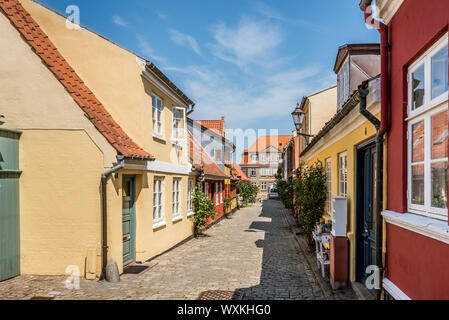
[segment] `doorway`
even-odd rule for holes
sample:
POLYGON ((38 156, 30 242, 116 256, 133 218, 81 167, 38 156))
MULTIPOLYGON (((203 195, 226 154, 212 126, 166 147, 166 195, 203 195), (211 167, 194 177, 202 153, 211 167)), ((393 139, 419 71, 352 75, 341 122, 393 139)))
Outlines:
POLYGON ((122 230, 123 252, 123 265, 124 267, 134 262, 135 262, 135 217, 135 178, 132 176, 123 176, 122 183, 122 230))
POLYGON ((367 267, 375 264, 375 247, 376 239, 374 214, 376 209, 376 197, 377 199, 375 184, 376 186, 376 148, 374 142, 357 150, 357 211, 356 215, 357 219, 356 248, 356 280, 364 284, 367 278, 372 272, 367 273, 367 267))

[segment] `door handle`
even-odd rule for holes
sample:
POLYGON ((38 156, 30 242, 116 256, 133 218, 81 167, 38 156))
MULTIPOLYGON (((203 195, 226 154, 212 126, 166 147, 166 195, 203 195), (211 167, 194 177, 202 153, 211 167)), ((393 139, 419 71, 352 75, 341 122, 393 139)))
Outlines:
POLYGON ((123 236, 123 241, 128 241, 132 238, 131 237, 130 235, 125 235, 127 236, 123 236))

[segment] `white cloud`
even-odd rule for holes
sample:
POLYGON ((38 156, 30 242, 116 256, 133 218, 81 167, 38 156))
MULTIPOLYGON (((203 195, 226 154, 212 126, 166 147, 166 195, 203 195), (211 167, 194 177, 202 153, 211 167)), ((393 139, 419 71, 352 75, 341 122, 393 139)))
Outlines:
MULTIPOLYGON (((320 72, 319 68, 313 67, 300 70, 298 69, 265 76, 257 81, 258 85, 237 83, 220 72, 211 70, 206 67, 191 66, 184 68, 165 68, 163 70, 188 75, 182 83, 183 91, 197 103, 193 117, 204 119, 217 119, 224 114, 226 118, 228 128, 245 128, 252 127, 258 130, 258 123, 264 119, 283 119, 303 96, 316 90, 321 89, 323 84, 321 80, 317 82, 313 80, 320 72)), ((256 83, 253 78, 251 82, 256 83)))
POLYGON ((273 24, 266 20, 259 20, 242 15, 238 26, 234 28, 228 26, 223 23, 219 23, 212 28, 212 32, 216 43, 211 46, 213 54, 217 57, 221 59, 235 64, 247 72, 251 63, 259 66, 269 63, 276 47, 284 40, 278 25, 273 24))
POLYGON ((167 59, 163 57, 157 56, 154 52, 153 48, 150 45, 143 37, 139 36, 137 36, 137 46, 139 49, 142 55, 147 58, 156 62, 164 64, 167 63, 167 59))
POLYGON ((162 20, 166 20, 168 17, 166 14, 160 11, 156 11, 155 14, 162 20))
POLYGON ((196 53, 201 56, 201 52, 198 43, 195 38, 190 35, 183 33, 173 29, 169 30, 171 40, 177 45, 186 46, 190 48, 196 53))
POLYGON ((119 26, 123 27, 127 27, 128 25, 127 21, 126 21, 121 17, 117 15, 114 15, 112 18, 113 23, 119 26))

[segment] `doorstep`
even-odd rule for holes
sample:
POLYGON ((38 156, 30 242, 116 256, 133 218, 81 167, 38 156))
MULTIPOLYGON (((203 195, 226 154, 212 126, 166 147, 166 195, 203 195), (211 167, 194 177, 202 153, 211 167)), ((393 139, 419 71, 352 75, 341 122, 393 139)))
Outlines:
POLYGON ((374 296, 362 283, 358 282, 351 282, 351 286, 354 291, 360 300, 375 300, 375 298, 374 296))

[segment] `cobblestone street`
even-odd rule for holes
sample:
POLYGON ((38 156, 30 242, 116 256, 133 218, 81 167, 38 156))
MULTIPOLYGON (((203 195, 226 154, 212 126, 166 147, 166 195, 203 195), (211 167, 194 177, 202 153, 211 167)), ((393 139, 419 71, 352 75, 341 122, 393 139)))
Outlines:
POLYGON ((138 275, 122 275, 120 283, 115 283, 81 280, 79 290, 66 290, 64 283, 66 277, 32 276, 22 276, 0 283, 0 299, 30 299, 38 297, 45 297, 57 299, 197 299, 202 292, 210 290, 234 291, 237 295, 243 294, 243 299, 325 299, 322 289, 313 274, 289 227, 286 212, 279 201, 268 200, 261 204, 240 210, 230 219, 224 219, 206 231, 207 236, 187 242, 152 261, 153 266, 145 272, 138 275))

